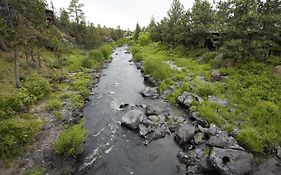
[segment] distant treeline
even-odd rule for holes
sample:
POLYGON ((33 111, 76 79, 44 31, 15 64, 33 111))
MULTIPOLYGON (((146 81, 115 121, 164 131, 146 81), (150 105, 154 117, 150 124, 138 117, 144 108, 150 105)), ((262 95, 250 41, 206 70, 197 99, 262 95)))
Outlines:
MULTIPOLYGON (((195 0, 193 7, 191 9, 185 10, 183 5, 180 2, 180 0, 174 0, 168 13, 168 16, 163 19, 159 22, 155 22, 153 17, 149 25, 146 29, 150 34, 153 41, 159 41, 174 46, 182 45, 188 48, 208 48, 212 50, 219 50, 224 52, 226 57, 229 57, 235 59, 244 59, 251 58, 262 59, 274 55, 281 56, 281 0, 268 0, 264 1, 260 0, 227 0, 216 2, 213 6, 208 0, 195 0)), ((137 33, 139 33, 139 26, 137 26, 137 33)))

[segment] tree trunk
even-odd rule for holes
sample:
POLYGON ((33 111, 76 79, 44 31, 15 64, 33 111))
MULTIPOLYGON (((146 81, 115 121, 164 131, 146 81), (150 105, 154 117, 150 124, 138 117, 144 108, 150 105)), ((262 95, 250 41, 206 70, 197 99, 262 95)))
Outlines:
POLYGON ((37 54, 38 64, 40 68, 42 67, 40 54, 39 50, 37 54))
POLYGON ((5 44, 4 40, 2 36, 0 36, 0 49, 4 51, 7 51, 8 49, 6 45, 5 44))
POLYGON ((20 61, 19 58, 17 48, 14 48, 14 52, 15 64, 15 75, 16 87, 19 88, 20 86, 20 80, 19 65, 20 64, 19 61, 20 61))
POLYGON ((28 73, 30 73, 29 66, 29 58, 27 49, 25 47, 25 56, 27 69, 28 73))

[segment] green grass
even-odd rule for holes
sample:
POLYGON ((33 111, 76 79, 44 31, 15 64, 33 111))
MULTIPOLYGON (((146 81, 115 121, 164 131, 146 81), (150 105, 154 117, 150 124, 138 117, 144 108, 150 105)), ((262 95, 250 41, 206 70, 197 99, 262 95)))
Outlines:
POLYGON ((74 156, 74 157, 79 154, 83 151, 83 144, 85 141, 87 136, 87 132, 83 125, 83 122, 80 122, 82 123, 72 126, 66 127, 61 133, 55 143, 54 147, 55 151, 57 154, 61 154, 65 156, 74 156))
POLYGON ((159 89, 161 93, 171 86, 175 88, 172 94, 166 99, 173 103, 177 103, 177 97, 186 91, 196 94, 204 98, 205 102, 201 104, 192 104, 193 111, 198 110, 201 116, 206 118, 210 123, 214 123, 226 130, 230 132, 234 128, 239 127, 241 130, 237 138, 240 143, 250 150, 257 153, 261 152, 267 148, 273 148, 281 145, 281 77, 276 75, 274 66, 279 64, 281 59, 276 57, 270 58, 263 62, 250 62, 236 65, 231 67, 222 67, 227 65, 231 65, 231 58, 219 60, 215 57, 219 54, 205 49, 200 49, 188 50, 182 47, 172 48, 167 48, 167 46, 158 43, 154 43, 142 47, 135 45, 131 49, 134 54, 142 53, 144 60, 144 72, 151 75, 155 78, 160 81, 159 89), (231 104, 227 107, 214 104, 207 101, 208 95, 212 95, 229 100, 231 104), (221 82, 211 82, 211 73, 213 68, 219 68, 222 75, 228 76, 228 79, 221 82), (172 70, 164 61, 171 61, 183 70, 181 72, 172 70), (178 81, 184 82, 182 86, 177 87, 176 85, 178 81), (205 78, 205 81, 199 80, 198 76, 205 78))
POLYGON ((44 169, 40 167, 34 167, 25 175, 44 175, 44 169))

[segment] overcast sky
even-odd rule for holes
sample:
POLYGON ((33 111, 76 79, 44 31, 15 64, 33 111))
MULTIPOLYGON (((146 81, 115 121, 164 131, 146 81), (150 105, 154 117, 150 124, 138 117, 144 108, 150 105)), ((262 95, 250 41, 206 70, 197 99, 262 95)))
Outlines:
MULTIPOLYGON (((95 25, 99 24, 115 28, 119 25, 124 29, 131 28, 129 29, 134 29, 137 22, 142 26, 146 26, 149 22, 152 15, 154 16, 157 21, 161 20, 167 13, 173 0, 79 0, 86 6, 82 9, 85 11, 87 21, 93 22, 95 25)), ((69 4, 70 0, 53 0, 54 5, 57 11, 61 8, 67 8, 69 4)), ((185 7, 187 9, 191 8, 194 0, 181 0, 185 7)))

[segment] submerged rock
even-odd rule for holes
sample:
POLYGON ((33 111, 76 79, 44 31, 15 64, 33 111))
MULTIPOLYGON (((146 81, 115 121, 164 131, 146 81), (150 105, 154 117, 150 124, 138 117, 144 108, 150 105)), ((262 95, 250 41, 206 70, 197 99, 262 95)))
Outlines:
POLYGON ((145 89, 140 92, 144 97, 148 97, 154 99, 158 97, 158 93, 156 88, 146 87, 145 89))
POLYGON ((174 138, 176 142, 180 145, 186 144, 192 139, 195 134, 195 128, 193 124, 183 123, 185 124, 180 125, 177 129, 176 127, 175 136, 174 138))
POLYGON ((121 125, 124 126, 125 126, 131 129, 136 130, 141 122, 142 122, 145 116, 144 112, 143 112, 139 110, 132 110, 125 114, 122 118, 121 125))
POLYGON ((227 175, 243 175, 249 173, 252 169, 253 165, 254 157, 253 155, 244 151, 232 149, 231 149, 212 148, 210 155, 208 159, 208 163, 214 168, 222 174, 227 175))

